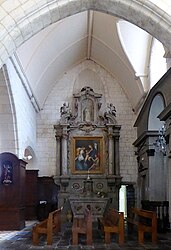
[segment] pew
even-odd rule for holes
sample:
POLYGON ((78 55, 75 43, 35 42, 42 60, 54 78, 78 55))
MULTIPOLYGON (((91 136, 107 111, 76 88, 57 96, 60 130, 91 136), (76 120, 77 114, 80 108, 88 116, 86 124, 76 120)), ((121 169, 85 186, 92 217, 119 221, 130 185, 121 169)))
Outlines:
POLYGON ((131 208, 131 212, 129 217, 127 217, 128 229, 131 229, 131 232, 133 229, 133 225, 137 226, 138 234, 138 242, 141 244, 145 243, 144 242, 144 232, 151 233, 152 239, 152 243, 156 243, 157 241, 157 218, 156 213, 152 211, 144 210, 136 208, 131 208))
POLYGON ((58 209, 54 211, 49 213, 48 218, 37 224, 33 227, 32 234, 33 245, 38 245, 39 243, 39 238, 41 234, 45 234, 47 237, 47 245, 52 245, 53 239, 53 233, 56 232, 56 233, 61 231, 61 209, 58 209))
POLYGON ((113 208, 111 208, 105 213, 103 218, 99 218, 100 227, 104 233, 105 235, 105 242, 106 244, 110 244, 111 238, 111 234, 114 233, 118 234, 119 238, 119 245, 122 245, 124 242, 124 213, 122 212, 120 212, 113 208))

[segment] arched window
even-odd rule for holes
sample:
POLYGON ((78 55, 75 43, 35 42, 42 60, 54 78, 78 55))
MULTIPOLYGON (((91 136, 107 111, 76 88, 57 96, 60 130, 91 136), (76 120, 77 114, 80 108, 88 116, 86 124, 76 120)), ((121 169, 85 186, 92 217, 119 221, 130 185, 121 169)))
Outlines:
POLYGON ((157 130, 161 129, 164 124, 164 122, 160 121, 158 117, 159 114, 161 113, 165 106, 164 99, 162 95, 161 94, 157 94, 154 98, 151 104, 148 120, 148 130, 157 130))
POLYGON ((33 159, 34 153, 33 149, 29 146, 26 148, 25 147, 24 154, 24 160, 29 161, 33 159))

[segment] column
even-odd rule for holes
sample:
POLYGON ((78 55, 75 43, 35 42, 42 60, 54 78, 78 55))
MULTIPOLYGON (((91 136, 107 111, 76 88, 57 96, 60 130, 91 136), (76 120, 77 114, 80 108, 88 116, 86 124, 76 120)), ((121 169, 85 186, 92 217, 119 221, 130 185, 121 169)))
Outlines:
POLYGON ((121 126, 117 126, 119 127, 115 127, 114 132, 114 174, 116 175, 120 175, 120 159, 119 144, 119 140, 120 134, 119 129, 120 131, 121 126))
POLYGON ((57 127, 55 124, 54 128, 56 129, 56 136, 55 134, 56 140, 56 175, 58 178, 61 174, 62 173, 61 168, 61 144, 62 130, 61 126, 57 125, 57 127))
POLYGON ((68 125, 64 125, 66 126, 63 126, 62 139, 62 175, 67 175, 68 173, 68 151, 67 147, 68 133, 68 125))
POLYGON ((61 161, 60 156, 60 145, 61 137, 56 135, 56 175, 59 176, 61 175, 61 162, 60 159, 61 161))
POLYGON ((115 156, 114 160, 115 164, 114 163, 115 167, 114 174, 116 175, 120 175, 120 162, 119 157, 120 159, 119 154, 119 136, 116 136, 114 137, 115 141, 115 156))
POLYGON ((109 126, 108 128, 108 132, 109 146, 109 151, 108 149, 109 155, 109 165, 108 169, 109 175, 114 175, 114 156, 113 158, 114 154, 114 148, 113 133, 113 126, 109 126))
POLYGON ((168 152, 167 157, 168 155, 167 162, 167 199, 169 202, 169 219, 170 229, 171 227, 171 180, 170 182, 171 178, 171 128, 169 128, 169 139, 168 152))

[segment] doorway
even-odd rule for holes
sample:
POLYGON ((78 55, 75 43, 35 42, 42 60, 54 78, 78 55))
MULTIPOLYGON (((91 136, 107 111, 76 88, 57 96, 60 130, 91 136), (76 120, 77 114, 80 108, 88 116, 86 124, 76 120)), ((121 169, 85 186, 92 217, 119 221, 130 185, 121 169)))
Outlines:
POLYGON ((131 184, 124 184, 126 185, 121 185, 121 187, 119 191, 119 210, 120 212, 124 212, 124 217, 128 217, 127 216, 129 213, 131 207, 135 207, 135 190, 133 185, 131 184))
POLYGON ((119 191, 119 210, 120 212, 124 212, 124 217, 127 217, 127 200, 126 189, 126 185, 121 185, 121 187, 119 191))

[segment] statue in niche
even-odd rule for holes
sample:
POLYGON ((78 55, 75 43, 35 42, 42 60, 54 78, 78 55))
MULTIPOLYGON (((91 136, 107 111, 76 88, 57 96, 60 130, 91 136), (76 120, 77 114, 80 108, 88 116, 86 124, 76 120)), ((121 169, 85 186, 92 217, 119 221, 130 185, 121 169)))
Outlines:
POLYGON ((115 106, 111 103, 109 104, 107 104, 108 110, 108 114, 110 114, 114 116, 116 116, 116 110, 115 106))
POLYGON ((94 116, 93 108, 93 104, 92 100, 88 99, 86 99, 83 103, 83 121, 86 122, 90 122, 94 120, 93 116, 94 116))
POLYGON ((88 107, 84 107, 86 108, 83 110, 83 121, 90 122, 91 120, 91 113, 88 107))

